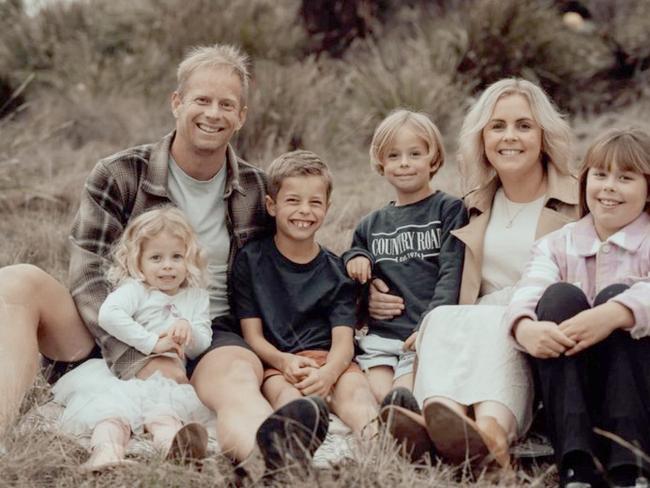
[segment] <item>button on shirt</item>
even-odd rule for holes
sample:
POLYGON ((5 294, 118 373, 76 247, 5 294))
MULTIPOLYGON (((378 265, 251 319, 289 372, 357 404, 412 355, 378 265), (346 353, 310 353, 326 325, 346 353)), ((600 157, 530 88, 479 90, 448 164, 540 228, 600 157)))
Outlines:
POLYGON ((546 288, 555 282, 568 282, 582 289, 591 304, 600 291, 610 285, 618 283, 630 286, 627 290, 609 300, 627 306, 634 315, 635 323, 630 332, 634 339, 650 335, 650 216, 644 212, 634 221, 611 236, 604 242, 599 239, 595 229, 592 216, 588 215, 576 222, 567 225, 537 242, 534 247, 533 254, 517 287, 507 310, 505 319, 511 328, 519 319, 526 317, 536 320, 535 308, 546 288))

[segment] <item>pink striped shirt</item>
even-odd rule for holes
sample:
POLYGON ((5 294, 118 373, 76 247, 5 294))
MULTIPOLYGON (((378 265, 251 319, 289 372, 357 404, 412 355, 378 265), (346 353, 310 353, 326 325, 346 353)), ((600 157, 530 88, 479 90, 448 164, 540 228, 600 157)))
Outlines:
POLYGON ((650 335, 650 216, 644 212, 635 220, 602 242, 597 235, 591 214, 576 222, 573 222, 537 241, 523 275, 516 287, 504 318, 510 328, 520 319, 526 317, 536 320, 535 308, 545 289, 555 282, 565 282, 573 284, 580 288, 591 303, 601 290, 612 284, 619 283, 629 285, 629 289, 610 300, 621 304, 632 310, 636 324, 630 329, 631 336, 637 339, 650 335))

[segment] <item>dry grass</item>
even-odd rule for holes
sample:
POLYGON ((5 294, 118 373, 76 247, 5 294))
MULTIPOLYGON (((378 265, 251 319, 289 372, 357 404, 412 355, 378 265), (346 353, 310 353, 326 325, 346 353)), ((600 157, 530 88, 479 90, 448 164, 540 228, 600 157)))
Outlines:
MULTIPOLYGON (((123 0, 54 4, 33 19, 14 7, 16 0, 0 0, 0 76, 18 86, 25 81, 26 104, 0 125, 0 266, 21 262, 35 263, 62 281, 66 279, 68 232, 85 176, 99 158, 129 146, 158 139, 173 126, 167 99, 173 88, 173 68, 189 44, 220 41, 239 42, 254 58, 254 77, 247 124, 235 143, 241 155, 263 168, 281 152, 300 146, 321 153, 333 169, 335 182, 332 207, 318 240, 338 253, 346 249, 358 219, 392 199, 391 187, 368 165, 367 148, 374 126, 390 110, 400 105, 430 113, 441 128, 449 158, 433 185, 456 195, 460 193, 459 174, 453 157, 461 117, 478 85, 508 72, 547 81, 565 107, 580 107, 580 114, 571 114, 579 157, 595 134, 613 125, 646 124, 650 114, 650 93, 642 87, 648 72, 639 64, 629 91, 618 92, 617 110, 601 110, 613 97, 597 90, 578 91, 576 87, 604 69, 609 59, 603 39, 595 33, 580 35, 566 31, 548 5, 537 10, 535 2, 508 0, 502 9, 495 0, 474 0, 470 15, 463 8, 464 2, 445 0, 443 9, 398 8, 385 25, 377 25, 374 38, 354 44, 341 59, 304 57, 308 39, 296 19, 299 0, 235 2, 224 0, 143 0, 135 3, 123 0), (504 44, 505 52, 495 49, 495 39, 504 44)), ((21 423, 2 440, 9 452, 0 455, 0 486, 215 486, 234 482, 231 465, 220 457, 208 460, 201 472, 163 463, 154 456, 139 455, 140 464, 98 477, 79 473, 78 466, 89 455, 79 443, 39 424, 26 424, 26 410, 49 400, 49 388, 39 381, 23 404, 21 423)), ((478 476, 443 466, 416 468, 405 463, 385 437, 356 448, 356 459, 338 469, 312 472, 289 480, 294 486, 520 486, 552 486, 557 480, 549 466, 520 469, 510 477, 478 476)), ((648 56, 646 1, 629 0, 614 14, 596 16, 614 39, 641 61, 648 56)), ((605 0, 590 0, 595 9, 605 0)))

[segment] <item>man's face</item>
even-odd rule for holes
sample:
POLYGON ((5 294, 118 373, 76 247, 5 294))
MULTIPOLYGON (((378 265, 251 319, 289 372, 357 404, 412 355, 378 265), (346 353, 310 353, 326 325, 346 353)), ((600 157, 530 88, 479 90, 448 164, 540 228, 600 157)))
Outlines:
POLYGON ((242 88, 240 78, 227 67, 205 67, 193 72, 185 84, 182 93, 174 92, 172 99, 172 110, 176 119, 177 141, 187 150, 201 157, 208 157, 214 154, 225 154, 225 150, 234 133, 244 125, 247 107, 242 106, 242 88))

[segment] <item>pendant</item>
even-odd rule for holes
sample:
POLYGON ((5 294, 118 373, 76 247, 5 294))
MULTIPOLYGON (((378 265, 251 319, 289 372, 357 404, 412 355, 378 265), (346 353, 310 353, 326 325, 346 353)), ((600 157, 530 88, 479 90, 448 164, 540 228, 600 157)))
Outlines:
POLYGON ((513 221, 509 221, 506 225, 505 227, 506 229, 510 229, 512 227, 513 223, 513 221))

